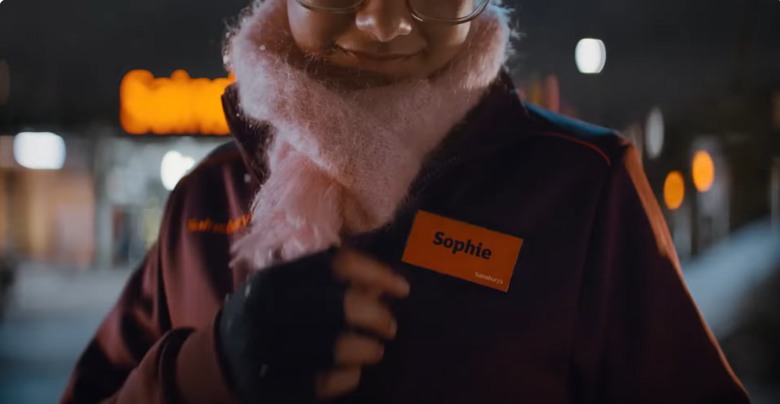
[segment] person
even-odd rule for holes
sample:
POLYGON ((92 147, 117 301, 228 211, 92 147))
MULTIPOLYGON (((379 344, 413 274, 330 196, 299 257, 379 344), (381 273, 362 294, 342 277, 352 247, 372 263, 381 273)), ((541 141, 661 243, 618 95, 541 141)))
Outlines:
POLYGON ((572 120, 521 102, 504 66, 510 47, 509 13, 498 2, 485 0, 264 0, 242 15, 226 46, 225 63, 238 80, 222 97, 234 141, 218 148, 179 183, 168 199, 159 237, 77 363, 61 402, 289 403, 322 401, 388 403, 746 403, 749 399, 689 297, 663 217, 644 176, 636 150, 612 131, 572 120))

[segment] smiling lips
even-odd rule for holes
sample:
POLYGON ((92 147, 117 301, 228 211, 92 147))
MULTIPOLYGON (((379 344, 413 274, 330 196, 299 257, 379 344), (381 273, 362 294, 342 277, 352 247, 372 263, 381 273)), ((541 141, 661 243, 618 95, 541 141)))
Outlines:
POLYGON ((416 54, 381 54, 344 49, 342 48, 344 52, 357 59, 363 59, 371 61, 390 61, 401 60, 408 59, 416 54))
POLYGON ((419 54, 419 51, 411 54, 384 54, 358 51, 339 47, 340 50, 357 62, 358 66, 364 69, 383 72, 392 72, 403 62, 419 54))

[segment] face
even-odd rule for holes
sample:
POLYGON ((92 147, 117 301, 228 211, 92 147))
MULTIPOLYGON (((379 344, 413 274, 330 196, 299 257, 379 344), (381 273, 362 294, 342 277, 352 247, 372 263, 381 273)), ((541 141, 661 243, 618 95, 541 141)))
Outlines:
POLYGON ((366 0, 359 10, 350 14, 338 14, 309 10, 300 5, 297 0, 287 0, 288 15, 291 31, 296 44, 305 54, 324 63, 330 77, 348 80, 356 78, 369 82, 387 82, 428 77, 446 65, 462 48, 470 28, 470 23, 451 25, 423 23, 413 19, 405 0, 366 0))

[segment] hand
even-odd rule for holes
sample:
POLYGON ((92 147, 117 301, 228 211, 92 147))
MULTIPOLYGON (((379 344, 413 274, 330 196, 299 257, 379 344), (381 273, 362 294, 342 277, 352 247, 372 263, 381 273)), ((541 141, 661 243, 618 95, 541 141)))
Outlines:
POLYGON ((345 293, 344 304, 346 325, 369 332, 377 337, 372 337, 348 332, 342 333, 337 340, 334 351, 334 357, 337 368, 317 373, 315 380, 315 393, 318 398, 325 399, 341 396, 353 390, 358 386, 363 366, 377 363, 382 359, 384 350, 383 340, 394 339, 397 329, 397 322, 390 310, 380 299, 383 295, 402 299, 409 294, 409 284, 401 277, 393 273, 389 267, 363 254, 347 249, 340 249, 333 262, 333 269, 335 277, 349 285, 345 293))
POLYGON ((247 402, 307 402, 335 397, 348 393, 357 387, 363 366, 379 362, 383 355, 383 341, 394 338, 396 331, 396 321, 389 309, 382 301, 382 297, 402 298, 408 295, 409 285, 388 267, 364 255, 348 249, 330 250, 269 268, 252 275, 247 282, 227 299, 218 321, 217 348, 223 359, 226 376, 241 400, 247 402))

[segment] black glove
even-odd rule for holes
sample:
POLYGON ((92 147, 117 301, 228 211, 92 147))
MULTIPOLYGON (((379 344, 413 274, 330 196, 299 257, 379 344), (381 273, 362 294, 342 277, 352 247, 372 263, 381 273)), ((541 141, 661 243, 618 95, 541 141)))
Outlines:
POLYGON ((332 368, 334 360, 333 355, 336 339, 345 328, 344 299, 346 284, 335 279, 331 267, 335 252, 334 248, 323 252, 266 269, 250 276, 245 285, 228 297, 218 318, 217 344, 227 378, 241 403, 297 403, 314 401, 314 375, 316 371, 332 368))

